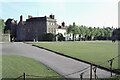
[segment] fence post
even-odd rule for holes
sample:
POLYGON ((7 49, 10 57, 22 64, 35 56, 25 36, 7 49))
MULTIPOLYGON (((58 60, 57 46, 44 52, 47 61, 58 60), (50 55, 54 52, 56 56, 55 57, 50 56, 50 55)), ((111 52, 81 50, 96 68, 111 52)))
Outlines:
POLYGON ((26 79, 25 71, 23 75, 24 79, 25 80, 26 80, 25 77, 26 79))
POLYGON ((94 67, 93 70, 94 70, 95 78, 96 80, 97 77, 96 73, 97 67, 94 67))
POLYGON ((90 70, 90 80, 92 80, 92 65, 91 63, 90 70))
POLYGON ((114 58, 110 60, 109 59, 110 64, 111 76, 112 78, 112 66, 114 58))
POLYGON ((83 80, 83 74, 85 73, 81 73, 80 75, 80 79, 83 80))
POLYGON ((108 61, 109 63, 110 61, 110 65, 111 75, 112 77, 112 66, 114 58, 108 61))

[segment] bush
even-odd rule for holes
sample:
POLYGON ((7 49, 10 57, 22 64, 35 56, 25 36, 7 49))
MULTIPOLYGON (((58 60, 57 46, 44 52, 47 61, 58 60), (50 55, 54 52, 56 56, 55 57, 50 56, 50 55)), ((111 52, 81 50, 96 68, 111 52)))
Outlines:
POLYGON ((58 40, 59 41, 65 41, 65 37, 62 37, 64 36, 60 33, 57 34, 58 40))
POLYGON ((56 38, 55 34, 51 33, 44 33, 42 37, 43 39, 43 41, 55 41, 55 36, 56 38))

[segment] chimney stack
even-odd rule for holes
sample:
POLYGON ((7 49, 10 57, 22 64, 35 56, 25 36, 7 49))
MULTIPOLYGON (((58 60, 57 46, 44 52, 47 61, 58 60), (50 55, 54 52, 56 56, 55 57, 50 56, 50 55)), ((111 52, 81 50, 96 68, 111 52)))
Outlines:
POLYGON ((65 22, 62 22, 62 26, 65 27, 65 22))
POLYGON ((15 22, 17 25, 17 20, 15 22))
POLYGON ((20 21, 24 22, 23 21, 23 16, 21 14, 20 19, 20 21))
POLYGON ((55 15, 51 16, 54 18, 52 19, 55 19, 55 15))
POLYGON ((28 19, 32 18, 32 16, 30 15, 28 15, 28 19))
POLYGON ((73 22, 74 27, 75 26, 75 22, 73 22))
POLYGON ((55 19, 55 15, 50 14, 52 15, 48 16, 52 19, 55 19))

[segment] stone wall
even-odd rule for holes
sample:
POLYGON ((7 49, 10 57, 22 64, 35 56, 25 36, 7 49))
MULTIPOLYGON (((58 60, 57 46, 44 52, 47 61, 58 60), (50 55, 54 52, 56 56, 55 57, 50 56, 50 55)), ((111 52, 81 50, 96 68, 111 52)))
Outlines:
POLYGON ((3 34, 1 35, 0 36, 0 42, 10 42, 10 34, 3 34))

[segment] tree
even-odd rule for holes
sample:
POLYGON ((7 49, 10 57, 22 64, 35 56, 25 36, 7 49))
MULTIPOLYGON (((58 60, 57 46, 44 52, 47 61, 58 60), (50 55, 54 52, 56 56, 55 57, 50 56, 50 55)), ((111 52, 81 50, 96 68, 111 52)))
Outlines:
POLYGON ((80 32, 81 35, 85 35, 85 30, 83 25, 82 24, 79 28, 80 32))
POLYGON ((0 19, 0 34, 2 34, 4 30, 5 26, 5 23, 3 19, 0 19))
POLYGON ((79 31, 78 25, 77 27, 75 24, 74 22, 73 25, 69 25, 69 27, 67 29, 67 33, 72 33, 73 35, 73 42, 75 40, 75 36, 80 33, 80 29, 79 31))
POLYGON ((120 28, 116 29, 112 32, 112 40, 120 40, 120 28))
POLYGON ((88 27, 84 26, 83 29, 84 27, 83 31, 84 29, 85 40, 88 40, 91 35, 91 33, 88 27))
POLYGON ((101 34, 98 28, 96 31, 96 35, 94 36, 100 36, 101 34))
POLYGON ((100 29, 101 36, 100 34, 100 36, 104 37, 104 29, 100 29))
POLYGON ((67 29, 67 34, 72 33, 73 26, 71 25, 69 25, 67 29))
POLYGON ((96 31, 96 29, 91 27, 88 28, 90 33, 89 32, 89 37, 90 39, 88 40, 92 40, 94 38, 96 31))
MULTIPOLYGON (((73 33, 73 38, 76 34, 79 34, 79 37, 81 38, 81 34, 82 36, 85 36, 85 39, 87 39, 87 40, 92 40, 94 38, 94 39, 99 39, 99 40, 106 40, 106 39, 111 39, 112 36, 112 29, 108 27, 106 29, 104 26, 103 28, 99 28, 99 27, 98 28, 95 28, 96 27, 92 28, 92 27, 87 27, 87 26, 84 26, 82 25, 80 26, 79 27, 75 25, 75 23, 73 23, 73 25, 70 25, 67 30, 68 33, 73 33)), ((74 39, 74 38, 73 39, 74 39)))

